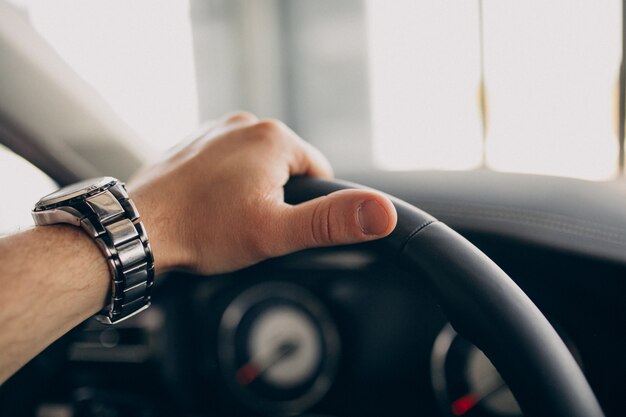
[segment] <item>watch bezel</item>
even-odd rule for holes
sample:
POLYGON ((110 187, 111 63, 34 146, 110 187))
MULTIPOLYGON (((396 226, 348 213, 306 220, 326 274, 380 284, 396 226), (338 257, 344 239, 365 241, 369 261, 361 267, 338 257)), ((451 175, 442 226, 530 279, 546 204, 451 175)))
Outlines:
POLYGON ((33 209, 34 212, 53 209, 62 205, 69 205, 76 201, 80 201, 103 192, 115 185, 119 181, 112 177, 106 176, 105 177, 89 179, 80 182, 88 184, 72 192, 62 193, 65 188, 75 187, 75 184, 60 189, 43 197, 38 201, 33 209))

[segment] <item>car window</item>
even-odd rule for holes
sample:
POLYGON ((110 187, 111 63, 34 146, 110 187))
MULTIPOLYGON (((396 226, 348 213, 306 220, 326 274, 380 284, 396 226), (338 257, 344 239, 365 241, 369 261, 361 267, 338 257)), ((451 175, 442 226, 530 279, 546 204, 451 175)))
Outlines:
POLYGON ((618 105, 622 38, 621 3, 617 0, 599 2, 481 0, 476 2, 399 0, 392 3, 374 0, 233 1, 213 0, 124 1, 14 0, 28 15, 35 27, 71 66, 100 92, 129 124, 155 147, 164 148, 174 143, 200 120, 213 119, 236 109, 247 109, 263 117, 279 117, 326 153, 339 171, 366 167, 389 170, 442 169, 460 170, 482 168, 502 171, 565 176, 596 180, 612 179, 619 174, 620 147, 618 105))
POLYGON ((193 65, 193 47, 188 2, 175 0, 158 1, 140 0, 129 2, 121 0, 104 1, 96 0, 57 0, 53 1, 17 0, 13 4, 24 13, 34 27, 67 63, 103 97, 120 117, 143 138, 158 149, 168 148, 185 136, 196 126, 198 121, 195 78, 193 65))
POLYGON ((0 200, 0 235, 28 227, 34 224, 30 212, 37 201, 43 196, 52 192, 58 188, 53 180, 37 168, 5 147, 0 145, 0 189, 3 194, 0 200))
POLYGON ((386 2, 368 1, 367 14, 370 32, 370 59, 374 137, 380 163, 391 169, 418 167, 469 168, 482 166, 499 170, 571 176, 593 179, 609 178, 616 174, 618 150, 616 100, 621 54, 621 9, 618 1, 598 3, 580 2, 574 5, 566 0, 534 1, 421 2, 403 1, 391 8, 386 2))

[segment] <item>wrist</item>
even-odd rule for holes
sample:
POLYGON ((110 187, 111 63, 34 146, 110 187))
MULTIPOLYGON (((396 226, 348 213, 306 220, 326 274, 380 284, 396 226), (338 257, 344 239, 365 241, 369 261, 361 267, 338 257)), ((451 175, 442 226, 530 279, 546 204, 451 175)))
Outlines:
POLYGON ((186 267, 190 264, 188 256, 183 245, 177 243, 181 235, 180 223, 168 212, 167 207, 163 206, 164 201, 156 196, 145 187, 140 187, 136 189, 128 189, 129 195, 135 203, 152 249, 154 260, 155 272, 160 273, 167 270, 175 268, 186 267))
POLYGON ((149 307, 154 274, 154 265, 152 251, 146 235, 145 227, 139 219, 140 216, 123 183, 110 176, 85 180, 69 185, 43 197, 36 203, 31 213, 36 225, 49 226, 65 223, 80 227, 96 244, 104 256, 111 273, 110 303, 95 318, 105 324, 115 324, 149 307))

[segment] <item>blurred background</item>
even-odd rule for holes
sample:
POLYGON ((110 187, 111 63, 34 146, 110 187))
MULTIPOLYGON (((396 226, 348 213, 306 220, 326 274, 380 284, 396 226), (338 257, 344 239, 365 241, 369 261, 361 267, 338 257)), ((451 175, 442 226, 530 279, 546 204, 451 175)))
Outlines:
MULTIPOLYGON (((166 149, 187 135, 200 122, 242 108, 263 117, 280 118, 329 157, 338 173, 362 169, 407 170, 437 169, 454 170, 483 169, 563 176, 598 181, 619 179, 623 172, 623 113, 619 107, 625 84, 620 78, 623 43, 622 3, 618 0, 600 2, 559 0, 542 1, 486 0, 467 1, 297 0, 11 0, 77 74, 90 84, 140 137, 147 155, 166 149)), ((28 209, 55 184, 37 170, 2 147, 0 151, 0 177, 19 175, 21 187, 13 186, 11 202, 4 200, 0 209, 0 230, 30 223, 28 209)))

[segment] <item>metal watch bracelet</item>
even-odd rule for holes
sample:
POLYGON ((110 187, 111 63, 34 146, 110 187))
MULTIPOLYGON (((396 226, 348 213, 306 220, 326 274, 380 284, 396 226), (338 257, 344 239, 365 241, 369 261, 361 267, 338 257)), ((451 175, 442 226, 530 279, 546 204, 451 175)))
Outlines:
MULTIPOLYGON (((139 219, 138 211, 129 196, 123 183, 116 180, 66 203, 59 210, 71 210, 74 224, 79 219, 79 226, 92 237, 106 258, 112 276, 110 304, 94 317, 103 324, 116 324, 146 309, 150 305, 151 293, 154 280, 154 261, 151 248, 143 225, 139 219)), ((56 207, 40 207, 39 209, 48 211, 56 207)))

